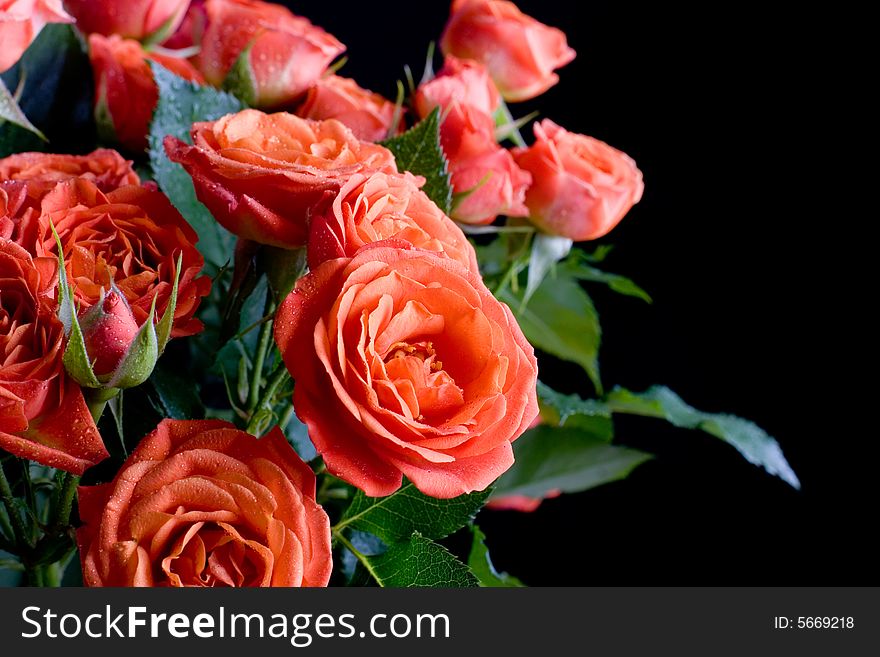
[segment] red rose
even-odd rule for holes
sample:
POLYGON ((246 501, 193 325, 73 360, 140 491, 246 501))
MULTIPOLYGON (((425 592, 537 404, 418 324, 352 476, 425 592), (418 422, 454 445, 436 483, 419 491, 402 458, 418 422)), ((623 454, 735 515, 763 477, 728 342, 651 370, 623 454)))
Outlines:
POLYGON ((460 222, 471 224, 489 224, 499 215, 522 217, 528 215, 528 209, 524 203, 526 192, 532 181, 532 175, 518 167, 509 151, 496 146, 482 153, 467 159, 452 162, 450 166, 453 187, 456 193, 464 195, 453 209, 452 215, 460 222))
POLYGON ((259 440, 225 422, 163 420, 155 430, 143 439, 111 483, 79 489, 79 512, 84 524, 77 532, 85 585, 90 586, 147 586, 318 587, 327 585, 332 569, 329 518, 315 500, 315 476, 306 464, 301 461, 277 428, 259 440))
POLYGON ((116 36, 106 37, 93 33, 89 38, 89 53, 95 79, 96 111, 100 114, 106 112, 109 116, 118 142, 134 152, 143 152, 146 148, 149 125, 158 100, 158 90, 148 61, 159 63, 173 73, 185 79, 199 83, 205 82, 200 74, 187 60, 145 51, 137 41, 116 36))
POLYGON ((152 35, 161 29, 168 35, 172 34, 183 18, 189 5, 189 0, 64 0, 66 8, 76 19, 77 27, 85 33, 98 33, 106 36, 115 35, 133 39, 142 40, 152 35))
POLYGON ((554 71, 575 59, 575 52, 567 44, 565 33, 555 28, 549 27, 524 14, 511 2, 503 0, 453 0, 450 17, 441 40, 441 48, 444 54, 479 61, 485 65, 504 98, 510 101, 523 101, 540 95, 559 81, 554 71))
POLYGON ((364 247, 353 257, 326 261, 303 278, 278 309, 274 336, 295 384, 294 405, 330 472, 374 496, 387 495, 400 488, 404 474, 424 493, 439 498, 450 498, 486 487, 513 464, 512 441, 519 437, 537 414, 536 391, 537 364, 530 344, 523 336, 509 308, 495 300, 478 275, 452 260, 418 249, 391 248, 383 242, 364 247))
POLYGON ((128 351, 140 328, 126 300, 113 290, 100 303, 95 305, 84 316, 80 322, 87 354, 94 374, 99 377, 114 373, 128 351))
POLYGON ((624 153, 594 138, 569 132, 549 120, 534 124, 536 141, 530 148, 513 151, 519 166, 532 173, 534 184, 529 188, 526 198, 530 220, 546 232, 567 237, 576 241, 598 239, 614 228, 634 204, 640 200, 644 189, 642 174, 633 160, 624 153))
POLYGON ((303 118, 320 120, 337 119, 350 128, 355 136, 361 140, 377 142, 387 138, 394 117, 395 104, 382 96, 359 87, 353 79, 332 75, 319 80, 310 88, 302 105, 297 109, 296 114, 303 118))
POLYGON ((62 362, 64 343, 63 327, 57 315, 54 293, 57 282, 57 260, 44 258, 33 259, 20 245, 0 238, 0 448, 23 458, 79 474, 108 456, 79 386, 66 376, 62 362))
POLYGON ((336 193, 354 173, 377 171, 397 173, 392 153, 381 146, 357 140, 348 128, 336 120, 312 121, 286 113, 266 114, 256 110, 245 110, 233 115, 228 115, 215 122, 194 124, 192 130, 193 146, 172 137, 166 137, 165 147, 171 160, 181 163, 192 177, 199 200, 207 206, 219 223, 240 237, 260 243, 287 248, 298 248, 307 244, 310 213, 328 192, 336 193))
POLYGON ((195 247, 198 236, 154 184, 122 187, 105 195, 89 180, 78 178, 60 184, 44 198, 38 222, 37 241, 32 250, 38 255, 57 257, 57 246, 50 227, 53 223, 62 243, 68 280, 81 315, 102 299, 102 293, 110 290, 111 282, 124 294, 139 327, 147 320, 153 300, 156 296, 156 317, 161 317, 168 305, 175 277, 177 257, 182 254, 182 269, 171 337, 183 337, 200 332, 204 326, 194 315, 202 298, 210 292, 210 278, 200 275, 204 260, 195 247))
POLYGON ((472 271, 478 271, 475 251, 461 230, 419 187, 425 181, 407 172, 403 175, 378 173, 368 175, 356 174, 344 185, 332 204, 313 218, 308 254, 310 267, 315 268, 325 260, 340 257, 352 257, 364 245, 389 239, 399 240, 455 260, 472 271))
POLYGON ((481 112, 491 116, 498 109, 500 102, 499 92, 484 65, 476 61, 459 59, 449 54, 444 60, 444 65, 434 78, 419 87, 414 100, 415 107, 420 116, 426 116, 436 107, 444 108, 456 101, 472 107, 481 112))
POLYGON ((47 23, 66 23, 73 22, 73 18, 66 13, 60 0, 0 0, 0 74, 14 65, 47 23))
POLYGON ((195 63, 210 83, 219 87, 246 48, 250 48, 249 63, 256 93, 255 106, 267 109, 276 108, 295 100, 325 72, 332 61, 345 50, 345 46, 331 35, 280 5, 254 0, 208 0, 205 4, 208 22, 195 63))

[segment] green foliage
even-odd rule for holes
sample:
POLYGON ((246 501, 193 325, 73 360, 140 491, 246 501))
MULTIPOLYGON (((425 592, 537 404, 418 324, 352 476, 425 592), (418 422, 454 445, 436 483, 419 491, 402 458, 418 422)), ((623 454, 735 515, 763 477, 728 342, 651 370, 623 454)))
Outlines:
POLYGON ((527 432, 514 443, 516 462, 496 483, 493 495, 497 497, 521 495, 533 498, 544 498, 549 492, 558 490, 569 493, 584 491, 625 477, 639 465, 652 458, 649 454, 637 450, 609 444, 605 435, 595 435, 581 427, 554 427, 542 425, 527 432))
POLYGON ((363 556, 361 562, 374 580, 382 587, 399 588, 422 587, 447 588, 461 588, 478 587, 478 581, 465 564, 460 561, 445 548, 414 531, 408 541, 391 545, 386 552, 375 556, 363 556))
POLYGON ((467 564, 482 587, 514 588, 525 586, 521 581, 505 572, 499 573, 495 568, 490 557, 488 549, 485 543, 486 536, 478 526, 473 525, 471 529, 473 538, 467 564))
POLYGON ((224 90, 232 94, 247 106, 252 107, 256 105, 257 97, 257 90, 252 66, 250 61, 253 44, 252 41, 240 54, 224 80, 222 86, 224 90))
POLYGON ((588 256, 577 249, 572 256, 559 266, 563 273, 581 281, 603 283, 616 293, 641 299, 648 303, 652 302, 650 295, 630 279, 624 276, 602 271, 588 264, 588 256))
POLYGON ((428 116, 402 135, 387 140, 381 143, 394 154, 400 172, 406 171, 426 177, 426 183, 421 189, 447 214, 451 211, 452 191, 447 161, 440 144, 440 117, 439 108, 435 108, 428 116))
POLYGON ((359 490, 336 528, 340 530, 347 527, 374 534, 388 544, 407 539, 416 531, 430 539, 439 539, 445 537, 469 523, 488 498, 491 490, 473 493, 446 500, 433 498, 422 493, 411 483, 407 482, 397 491, 386 497, 369 498, 359 490))
MULTIPOLYGON (((64 24, 50 24, 45 27, 16 64, 0 76, 7 91, 22 90, 18 105, 22 113, 46 138, 20 125, 22 119, 8 103, 0 99, 0 157, 27 151, 84 152, 94 148, 96 133, 92 108, 93 92, 91 65, 83 43, 72 26, 64 24)), ((0 89, 0 97, 5 95, 0 89)))
POLYGON ((242 103, 230 94, 187 81, 175 75, 160 65, 151 63, 159 92, 159 98, 150 128, 149 141, 149 155, 154 178, 164 192, 198 234, 200 238, 198 248, 208 262, 219 268, 232 259, 235 238, 218 223, 203 204, 197 198, 191 179, 182 166, 169 160, 163 146, 165 135, 172 135, 191 144, 190 131, 192 123, 215 120, 227 114, 237 112, 244 108, 242 103))
POLYGON ((677 427, 701 430, 726 442, 738 450, 742 456, 751 463, 764 468, 768 473, 779 477, 796 489, 800 489, 800 482, 785 458, 777 442, 762 429, 753 423, 733 415, 701 412, 688 405, 670 389, 662 386, 655 386, 643 393, 634 393, 622 388, 616 388, 608 395, 607 402, 609 409, 615 413, 625 413, 664 419, 677 427))

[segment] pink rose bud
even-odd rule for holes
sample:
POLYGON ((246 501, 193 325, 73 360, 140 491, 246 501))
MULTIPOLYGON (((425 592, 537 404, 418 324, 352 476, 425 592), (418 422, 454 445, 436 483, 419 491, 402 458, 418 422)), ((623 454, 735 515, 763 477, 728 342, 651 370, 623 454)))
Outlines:
POLYGON ((87 353, 92 362, 95 375, 100 376, 111 374, 117 369, 139 330, 139 327, 128 305, 114 290, 106 295, 101 304, 96 306, 81 319, 81 324, 87 353))
POLYGON ((359 140, 376 142, 384 140, 388 135, 395 113, 395 104, 382 96, 362 88, 352 79, 332 75, 321 79, 310 88, 302 105, 297 109, 296 114, 302 118, 318 120, 335 119, 346 125, 359 140))
POLYGON ((69 23, 74 21, 64 10, 61 0, 0 0, 0 74, 15 64, 47 23, 69 23))
POLYGON ((220 86, 243 52, 249 49, 247 63, 255 97, 253 106, 265 109, 278 108, 297 99, 324 74, 331 62, 345 50, 345 46, 334 37, 304 18, 293 14, 286 7, 258 0, 207 0, 205 7, 208 23, 201 44, 201 52, 195 57, 196 65, 211 85, 220 86))
POLYGON ((499 93, 485 66, 477 61, 459 59, 449 54, 445 59, 443 68, 439 71, 436 77, 419 87, 414 100, 416 110, 420 116, 425 117, 436 107, 444 108, 450 105, 454 100, 472 107, 488 115, 494 114, 500 103, 499 93))
POLYGON ((185 16, 190 0, 64 0, 65 7, 76 19, 77 28, 86 33, 98 33, 107 36, 114 34, 133 39, 142 40, 161 30, 166 37, 172 34, 185 16))
POLYGON ((612 230, 641 197, 644 189, 643 176, 633 160, 624 153, 594 138, 569 132, 548 119, 533 125, 536 141, 531 147, 513 150, 517 164, 532 174, 533 182, 526 196, 530 220, 545 232, 579 241, 598 239, 612 230))
POLYGON ((456 203, 451 213, 453 218, 463 223, 474 224, 489 224, 499 215, 514 217, 523 217, 529 214, 528 209, 524 203, 526 192, 532 181, 532 176, 517 165, 509 151, 497 146, 471 158, 451 163, 452 184, 456 194, 462 195, 460 201, 456 203))
POLYGON ((561 30, 547 26, 524 14, 511 2, 500 0, 453 0, 450 17, 441 40, 441 48, 444 54, 479 61, 485 65, 503 97, 510 101, 522 101, 536 97, 557 83, 559 78, 553 71, 573 61, 576 52, 568 46, 565 34, 561 30))

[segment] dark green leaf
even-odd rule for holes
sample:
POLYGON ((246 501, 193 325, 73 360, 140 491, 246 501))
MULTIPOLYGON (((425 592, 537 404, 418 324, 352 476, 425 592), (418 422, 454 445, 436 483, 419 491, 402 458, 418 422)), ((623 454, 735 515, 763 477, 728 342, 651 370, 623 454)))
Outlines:
POLYGON ((416 531, 431 539, 439 539, 445 537, 469 523, 488 498, 491 491, 476 492, 451 499, 438 499, 422 494, 411 482, 406 482, 399 490, 386 497, 376 498, 367 497, 362 491, 358 491, 336 528, 338 530, 348 527, 374 534, 388 544, 407 539, 416 531))
POLYGON ((48 143, 33 133, 8 121, 0 121, 0 157, 23 151, 86 152, 95 146, 95 128, 93 114, 93 90, 91 66, 84 45, 69 24, 50 24, 45 27, 16 64, 1 76, 8 90, 16 91, 23 79, 23 92, 18 104, 24 114, 48 139, 48 143))
POLYGON ((443 588, 462 588, 478 586, 478 581, 466 566, 447 550, 415 531, 408 542, 394 544, 383 554, 371 557, 365 557, 362 561, 371 575, 380 586, 394 588, 424 587, 443 588))
POLYGON ((159 99, 149 133, 150 160, 154 178, 163 191, 199 235, 198 248, 208 261, 218 268, 232 258, 235 238, 218 223, 203 204, 198 201, 191 179, 182 166, 169 160, 163 146, 165 135, 172 135, 191 144, 190 129, 194 122, 215 120, 227 114, 240 111, 243 107, 240 101, 230 94, 189 82, 173 74, 159 64, 151 63, 159 92, 159 99))
POLYGON ((539 381, 537 385, 537 393, 540 406, 541 418, 545 424, 558 426, 579 427, 591 432, 593 436, 610 442, 613 437, 613 425, 610 418, 611 413, 605 404, 597 400, 585 400, 574 394, 566 395, 553 390, 548 386, 539 381))
POLYGON ((191 374, 181 372, 160 360, 153 372, 149 382, 153 390, 151 397, 162 412, 163 417, 184 420, 200 419, 204 417, 205 410, 197 391, 197 382, 191 378, 191 374))
POLYGON ((440 144, 440 117, 439 108, 435 108, 426 118, 402 135, 387 140, 381 143, 393 153, 400 171, 409 171, 414 174, 424 176, 427 182, 422 189, 447 215, 451 210, 452 192, 447 161, 440 144))
POLYGON ((544 280, 526 306, 522 305, 522 298, 506 287, 499 292, 499 299, 511 307, 526 338, 537 348, 552 355, 581 365, 589 376, 597 390, 601 392, 598 355, 601 338, 601 329, 597 312, 590 298, 575 280, 561 276, 550 277, 544 280))
POLYGON ((521 581, 505 572, 498 573, 493 564, 487 547, 485 543, 486 536, 477 525, 472 525, 473 540, 468 560, 468 566, 479 581, 480 586, 487 587, 516 588, 525 586, 521 581))
POLYGON ((569 259, 559 267, 563 272, 579 280, 606 284, 611 290, 620 294, 641 299, 652 304, 652 298, 640 287, 627 277, 620 275, 601 271, 589 265, 584 261, 579 262, 575 259, 569 259))
POLYGON ((543 425, 529 431, 514 443, 516 462, 495 484, 494 497, 518 495, 539 499, 556 490, 570 493, 582 491, 624 478, 637 466, 652 458, 649 454, 637 450, 608 444, 604 436, 597 436, 580 427, 552 427, 543 425))
POLYGON ((762 429, 753 423, 733 415, 700 412, 687 404, 670 389, 662 386, 656 386, 643 393, 636 393, 617 387, 607 397, 607 405, 614 413, 626 413, 664 419, 677 427, 701 430, 723 440, 734 447, 752 464, 763 467, 768 473, 779 477, 796 489, 800 489, 800 482, 785 458, 778 443, 762 429))

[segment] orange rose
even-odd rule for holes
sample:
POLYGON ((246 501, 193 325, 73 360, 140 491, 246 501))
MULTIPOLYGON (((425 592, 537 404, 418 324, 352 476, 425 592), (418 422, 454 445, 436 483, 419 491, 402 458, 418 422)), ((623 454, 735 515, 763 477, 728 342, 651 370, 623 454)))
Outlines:
POLYGON ((171 35, 183 19, 191 0, 64 0, 66 8, 76 19, 77 26, 83 33, 97 33, 108 36, 114 35, 141 40, 152 35, 161 29, 165 34, 171 35))
POLYGON ((305 463, 301 461, 277 428, 259 440, 225 422, 164 420, 139 445, 110 484, 79 488, 79 514, 85 525, 76 532, 86 586, 145 586, 318 587, 327 585, 332 569, 329 518, 315 500, 315 476, 305 463))
POLYGON ((250 48, 249 63, 256 96, 254 105, 267 109, 276 108, 295 100, 311 86, 327 69, 329 64, 346 49, 336 38, 280 5, 254 0, 208 0, 205 4, 208 22, 196 60, 196 65, 210 83, 219 87, 245 48, 250 48))
POLYGON ((395 104, 382 96, 359 87, 353 79, 332 75, 316 82, 309 90, 303 103, 295 113, 300 117, 319 120, 336 119, 348 126, 356 137, 363 140, 377 142, 387 138, 394 116, 395 104))
POLYGON ((158 90, 148 61, 156 62, 182 78, 199 83, 205 82, 202 76, 187 60, 145 51, 137 41, 116 36, 106 37, 93 33, 89 38, 89 54, 95 79, 95 95, 96 112, 109 114, 117 142, 134 152, 143 152, 147 146, 147 135, 152 115, 158 101, 158 90))
POLYGON ((471 224, 488 224, 493 222, 498 215, 517 217, 528 216, 528 209, 524 203, 526 192, 532 181, 532 176, 517 165, 509 151, 496 145, 488 150, 473 157, 449 163, 453 187, 456 193, 463 194, 462 200, 455 205, 452 214, 459 222, 471 224))
POLYGON ((195 123, 192 129, 192 147, 171 136, 165 138, 165 147, 171 160, 181 163, 192 177, 198 197, 224 227, 239 236, 259 243, 288 248, 299 248, 307 243, 310 214, 326 192, 336 193, 353 174, 370 171, 397 172, 393 154, 383 147, 356 139, 349 129, 336 120, 312 121, 286 113, 266 114, 256 110, 246 110, 210 123, 195 123))
POLYGON ((526 198, 530 220, 544 231, 577 241, 597 239, 607 234, 641 198, 644 188, 642 173, 627 155, 594 138, 569 132, 549 120, 534 124, 535 141, 531 148, 514 150, 514 155, 519 166, 532 173, 534 184, 529 188, 526 198))
POLYGON ((152 182, 141 186, 126 186, 105 194, 88 180, 77 178, 60 184, 44 198, 36 230, 37 240, 32 249, 37 255, 57 257, 57 246, 50 227, 53 223, 60 237, 64 252, 67 276, 81 316, 100 300, 102 291, 108 291, 112 282, 125 295, 138 326, 146 322, 154 296, 156 299, 156 318, 161 317, 168 305, 176 273, 177 257, 182 254, 182 269, 171 337, 182 337, 201 332, 203 324, 193 317, 202 297, 210 292, 210 278, 200 275, 204 260, 194 245, 199 237, 152 182))
POLYGON ((499 93, 485 66, 477 61, 459 59, 451 55, 445 57, 443 67, 433 79, 420 86, 416 93, 414 100, 415 107, 420 116, 426 116, 436 107, 445 108, 455 101, 468 105, 483 113, 492 116, 501 103, 499 93))
POLYGON ((0 238, 0 448, 23 458, 79 474, 108 456, 80 389, 65 373, 62 362, 64 343, 63 327, 57 316, 54 292, 57 281, 57 265, 54 259, 33 259, 21 246, 0 238))
POLYGON ((513 464, 512 441, 519 437, 537 415, 536 386, 537 366, 532 347, 523 336, 509 308, 495 300, 478 275, 452 260, 418 249, 391 248, 384 242, 363 247, 354 257, 326 261, 301 279, 280 307, 275 323, 275 338, 291 375, 295 378, 294 406, 329 471, 373 496, 385 496, 400 488, 404 474, 424 493, 439 498, 450 498, 486 487, 513 464))
POLYGON ((0 74, 14 65, 47 23, 69 23, 74 21, 64 10, 61 0, 0 0, 0 74))
POLYGON ((485 65, 504 98, 510 101, 522 101, 536 97, 557 83, 559 78, 553 71, 573 61, 576 52, 570 48, 562 31, 548 26, 524 14, 511 2, 504 0, 452 0, 451 15, 441 40, 441 48, 444 54, 479 61, 485 65))
POLYGON ((310 267, 315 268, 324 260, 340 257, 353 257, 359 248, 367 244, 389 239, 401 240, 414 246, 454 259, 473 272, 478 271, 475 251, 461 230, 419 187, 425 181, 407 172, 403 175, 378 173, 370 175, 355 174, 342 188, 330 207, 316 215, 313 220, 308 252, 310 267))

